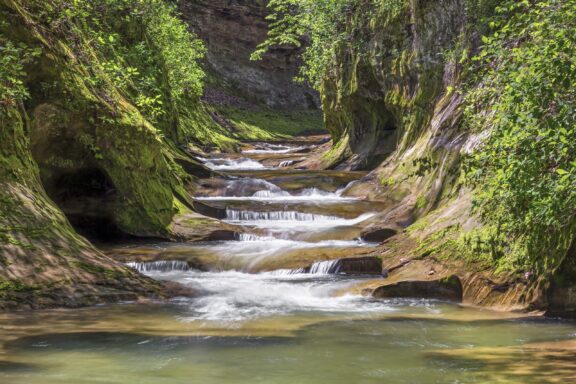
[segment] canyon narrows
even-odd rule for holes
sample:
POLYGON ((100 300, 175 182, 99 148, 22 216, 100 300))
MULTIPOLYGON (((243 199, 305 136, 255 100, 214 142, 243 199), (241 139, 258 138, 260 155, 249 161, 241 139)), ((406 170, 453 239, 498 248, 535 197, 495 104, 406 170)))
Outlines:
POLYGON ((7 355, 0 368, 0 378, 11 383, 90 383, 87 373, 100 377, 102 367, 106 366, 106 383, 171 383, 184 381, 193 383, 320 382, 348 383, 359 380, 366 383, 395 382, 436 383, 450 381, 467 382, 520 380, 524 383, 540 383, 547 378, 544 368, 559 368, 555 377, 571 377, 571 370, 563 370, 563 358, 570 353, 574 329, 572 323, 458 306, 462 293, 459 281, 427 286, 416 292, 414 286, 401 288, 390 299, 382 295, 378 299, 363 291, 366 287, 410 279, 416 269, 421 281, 437 282, 439 278, 430 273, 433 268, 411 267, 409 260, 388 273, 379 256, 384 238, 365 231, 378 210, 387 203, 347 196, 350 189, 367 173, 359 172, 305 170, 297 166, 305 157, 313 156, 323 137, 306 137, 294 142, 250 143, 238 155, 214 154, 201 158, 216 174, 198 182, 195 200, 204 205, 203 210, 227 224, 226 230, 215 231, 212 241, 185 243, 139 241, 104 247, 109 256, 157 280, 178 283, 178 297, 171 301, 106 306, 79 310, 24 312, 1 315, 0 339, 7 355))
POLYGON ((0 382, 10 384, 347 383, 567 383, 576 381, 576 0, 0 0, 0 382))

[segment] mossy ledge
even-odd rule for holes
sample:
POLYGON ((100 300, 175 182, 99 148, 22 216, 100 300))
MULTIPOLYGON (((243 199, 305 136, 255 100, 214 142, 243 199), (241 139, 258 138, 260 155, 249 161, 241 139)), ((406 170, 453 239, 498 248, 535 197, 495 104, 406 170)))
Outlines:
MULTIPOLYGON (((499 32, 490 20, 512 18, 535 26, 538 13, 532 7, 545 9, 547 21, 556 20, 568 30, 571 22, 560 6, 561 2, 508 2, 465 0, 400 1, 386 2, 362 2, 349 7, 339 31, 345 38, 333 47, 333 57, 319 84, 327 129, 331 132, 335 145, 323 158, 323 167, 342 169, 369 169, 371 173, 349 190, 347 194, 376 199, 393 199, 390 205, 379 217, 379 225, 398 225, 406 229, 395 237, 384 251, 391 261, 409 256, 444 265, 467 276, 471 272, 480 280, 499 281, 493 286, 480 289, 491 298, 471 300, 476 304, 528 310, 535 309, 574 316, 574 215, 568 217, 560 229, 535 228, 530 232, 517 236, 501 229, 510 223, 483 220, 474 204, 485 185, 470 183, 470 161, 490 134, 494 122, 481 117, 491 115, 490 111, 504 109, 495 96, 484 104, 476 103, 472 119, 487 123, 479 127, 470 124, 470 96, 489 82, 489 68, 499 68, 501 57, 507 56, 506 45, 488 60, 477 59, 497 37, 499 32), (527 251, 527 243, 552 244, 537 251, 527 251), (497 291, 502 287, 516 287, 505 291, 513 293, 499 295, 497 291), (483 80, 474 79, 472 72, 483 74, 483 80)), ((543 51, 547 41, 538 40, 538 30, 532 37, 526 36, 527 48, 521 44, 517 52, 543 51)), ((532 214, 541 201, 527 199, 524 214, 532 214)), ((543 173, 557 179, 573 174, 563 169, 560 176, 545 169, 543 173)), ((525 67, 542 60, 528 56, 525 67)), ((501 185, 502 196, 515 193, 501 185)), ((562 130, 571 132, 572 122, 567 122, 562 130)), ((505 88, 512 80, 493 89, 505 88)), ((561 157, 552 151, 549 158, 561 157)), ((521 28, 513 33, 524 34, 521 28)))
POLYGON ((74 307, 121 300, 135 300, 145 297, 163 297, 163 288, 160 284, 137 273, 106 257, 76 233, 62 213, 47 196, 41 184, 38 167, 31 157, 23 112, 15 108, 0 107, 0 161, 0 199, 2 206, 0 213, 0 309, 38 308, 56 306, 74 307))
MULTIPOLYGON (((188 146, 233 148, 236 140, 228 138, 227 130, 214 122, 198 97, 186 94, 176 101, 169 81, 171 68, 161 66, 164 61, 131 63, 129 46, 147 50, 155 58, 162 53, 147 37, 137 13, 132 14, 133 20, 124 19, 115 7, 147 6, 141 2, 101 5, 102 18, 94 22, 81 7, 57 0, 0 0, 0 44, 35 53, 16 75, 18 82, 1 84, 8 88, 0 104, 0 309, 85 306, 99 303, 165 297, 163 285, 143 276, 104 255, 76 231, 92 235, 97 227, 104 228, 106 234, 160 238, 170 240, 196 236, 193 230, 183 228, 182 218, 192 215, 193 203, 184 187, 195 179, 179 164, 192 164, 201 169, 186 153, 188 146), (158 104, 146 104, 136 97, 134 79, 118 78, 110 63, 116 63, 136 74, 150 69, 133 67, 133 65, 156 65, 152 73, 165 110, 149 110, 158 104), (12 88, 19 83, 24 90, 17 94, 12 88), (107 37, 100 42, 98 34, 107 37)), ((187 30, 168 8, 161 8, 166 20, 172 20, 174 31, 187 30)), ((200 215, 186 222, 203 221, 200 215)), ((158 3, 154 10, 170 5, 158 3)))

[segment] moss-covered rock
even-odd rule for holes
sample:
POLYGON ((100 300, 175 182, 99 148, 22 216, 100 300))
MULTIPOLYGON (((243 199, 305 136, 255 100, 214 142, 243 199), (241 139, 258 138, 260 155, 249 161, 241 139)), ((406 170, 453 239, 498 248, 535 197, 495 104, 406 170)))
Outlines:
POLYGON ((105 257, 84 239, 76 234, 62 213, 47 196, 41 184, 38 168, 31 156, 24 113, 14 108, 0 107, 0 193, 1 208, 0 213, 0 309, 30 307, 93 305, 99 302, 114 301, 121 298, 134 300, 146 296, 162 296, 161 285, 105 257))
MULTIPOLYGON (((348 32, 356 44, 337 47, 335 64, 328 72, 322 84, 322 100, 327 128, 332 132, 335 142, 343 141, 353 156, 350 164, 356 168, 373 167, 400 148, 408 148, 426 129, 434 114, 435 106, 454 70, 452 63, 444 57, 457 41, 464 28, 466 21, 464 10, 460 1, 402 1, 394 2, 366 3, 355 8, 347 26, 348 32)), ((336 156, 332 161, 345 160, 336 156)))
MULTIPOLYGON (((148 13, 125 18, 121 6, 132 6, 130 2, 97 5, 102 17, 95 21, 86 15, 84 5, 52 0, 45 2, 33 0, 0 0, 0 45, 35 51, 34 59, 18 64, 17 82, 3 81, 0 105, 0 293, 0 308, 90 305, 99 302, 134 299, 162 295, 159 284, 104 256, 75 231, 84 230, 88 235, 96 228, 112 233, 172 239, 196 236, 193 227, 181 224, 194 207, 184 185, 194 180, 180 164, 202 168, 186 155, 187 142, 197 145, 230 146, 235 140, 227 138, 225 128, 216 126, 197 96, 183 95, 176 104, 169 79, 173 74, 157 62, 142 62, 140 70, 131 66, 134 52, 141 48, 154 60, 161 56, 160 48, 142 36, 148 13), (136 73, 147 71, 149 87, 158 87, 166 110, 152 112, 136 97, 145 95, 134 90, 134 82, 125 72, 136 73), (9 92, 17 84, 19 93, 9 92)), ((175 18, 170 26, 181 34, 182 30, 175 18)))

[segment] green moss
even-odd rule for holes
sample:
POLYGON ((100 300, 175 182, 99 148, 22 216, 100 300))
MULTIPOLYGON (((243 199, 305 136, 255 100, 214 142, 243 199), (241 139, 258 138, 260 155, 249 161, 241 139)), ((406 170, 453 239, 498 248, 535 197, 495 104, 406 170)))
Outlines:
POLYGON ((0 278, 0 297, 8 296, 12 293, 24 292, 28 292, 37 289, 37 287, 26 285, 14 280, 0 278))
POLYGON ((445 277, 440 279, 439 282, 442 284, 448 285, 453 287, 457 287, 461 286, 460 279, 459 281, 458 277, 452 275, 452 276, 445 277))
POLYGON ((70 263, 75 267, 76 267, 92 274, 104 274, 107 270, 107 269, 101 266, 90 263, 80 260, 72 260, 70 263))
POLYGON ((380 185, 384 187, 388 187, 393 186, 396 184, 396 180, 394 178, 390 177, 380 177, 379 180, 380 185))
POLYGON ((218 111, 232 123, 237 130, 234 134, 240 139, 251 140, 270 140, 281 139, 294 136, 323 133, 325 132, 321 113, 318 111, 281 111, 258 107, 251 109, 232 107, 219 107, 218 111))
POLYGON ((421 218, 413 224, 407 228, 408 233, 411 234, 415 234, 420 231, 426 228, 430 225, 430 222, 428 218, 424 217, 425 218, 421 218))
POLYGON ((415 207, 418 209, 422 209, 426 207, 428 203, 428 200, 426 196, 424 195, 420 195, 416 200, 415 207))
POLYGON ((111 279, 120 279, 128 275, 127 271, 121 269, 111 268, 105 267, 84 261, 80 260, 74 260, 69 262, 75 267, 85 271, 91 274, 96 275, 104 276, 111 279))

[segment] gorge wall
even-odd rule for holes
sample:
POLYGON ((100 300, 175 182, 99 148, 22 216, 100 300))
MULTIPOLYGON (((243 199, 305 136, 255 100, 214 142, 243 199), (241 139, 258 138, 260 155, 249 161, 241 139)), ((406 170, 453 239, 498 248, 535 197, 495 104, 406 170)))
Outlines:
POLYGON ((179 10, 194 32, 205 41, 207 49, 206 64, 213 78, 209 88, 208 98, 215 92, 210 87, 244 98, 251 102, 281 109, 318 109, 320 104, 317 93, 306 85, 296 83, 292 80, 299 74, 299 49, 287 46, 274 48, 259 61, 251 61, 250 56, 255 50, 258 44, 265 40, 268 32, 266 1, 260 0, 184 0, 179 2, 179 10))
POLYGON ((173 239, 196 235, 195 231, 186 229, 200 220, 206 229, 213 222, 192 213, 193 203, 185 187, 195 177, 184 169, 204 171, 186 152, 188 145, 226 147, 236 142, 226 129, 214 123, 199 99, 200 88, 192 92, 201 80, 201 71, 195 65, 197 42, 185 33, 186 27, 163 1, 70 4, 62 1, 2 0, 0 4, 0 43, 2 50, 0 117, 0 202, 0 307, 74 306, 162 295, 161 285, 104 256, 77 232, 105 237, 121 235, 173 239), (98 11, 98 21, 89 16, 98 11))
MULTIPOLYGON (((482 220, 479 213, 473 210, 475 198, 484 186, 467 183, 467 160, 473 157, 489 133, 489 125, 472 130, 463 117, 467 94, 483 86, 482 80, 471 87, 471 72, 485 69, 471 60, 491 38, 481 37, 492 33, 483 19, 495 15, 498 2, 457 0, 441 1, 416 1, 355 3, 349 8, 343 33, 354 43, 335 46, 336 59, 326 73, 320 89, 326 124, 334 139, 334 147, 324 156, 320 166, 347 169, 368 169, 373 171, 362 182, 351 189, 350 194, 378 199, 392 199, 388 209, 381 213, 374 226, 401 229, 400 234, 389 240, 386 253, 391 267, 401 259, 439 261, 462 273, 465 283, 465 300, 473 304, 519 309, 561 310, 564 314, 575 312, 572 294, 574 287, 573 262, 574 216, 567 217, 566 223, 555 232, 547 228, 533 230, 516 237, 502 234, 494 223, 482 220), (526 250, 525 244, 539 238, 553 239, 548 250, 526 250), (522 248, 523 260, 514 259, 513 254, 522 248)), ((488 112, 478 112, 478 121, 488 112)), ((497 57, 492 63, 482 65, 498 65, 497 57)), ((510 11, 513 16, 516 9, 512 4, 510 11)), ((552 14, 556 8, 551 4, 549 10, 552 14)), ((523 205, 527 212, 531 205, 523 205)), ((543 168, 543 175, 550 174, 543 168)))

